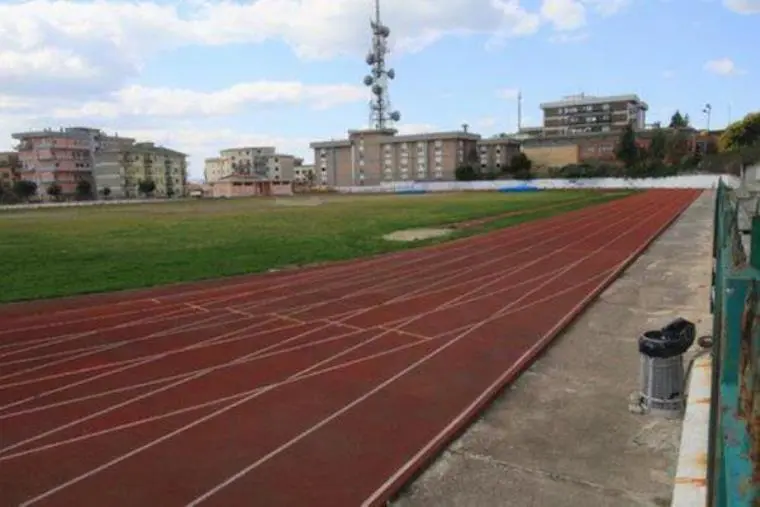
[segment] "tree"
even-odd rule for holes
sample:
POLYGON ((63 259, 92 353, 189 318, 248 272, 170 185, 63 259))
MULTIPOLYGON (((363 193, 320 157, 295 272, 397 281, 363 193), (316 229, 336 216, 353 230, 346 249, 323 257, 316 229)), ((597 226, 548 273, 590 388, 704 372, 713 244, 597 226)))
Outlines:
POLYGON ((685 128, 689 127, 690 119, 688 114, 682 115, 678 109, 672 116, 669 124, 669 128, 676 129, 681 128, 685 128))
POLYGON ((633 124, 628 124, 622 133, 616 150, 616 158, 625 165, 626 169, 630 171, 637 163, 640 159, 640 153, 639 148, 636 142, 636 134, 633 129, 633 124))
POLYGON ((514 155, 511 159, 508 166, 504 172, 516 179, 530 179, 531 177, 532 161, 522 152, 521 152, 514 155))
POLYGON ((691 156, 690 142, 687 134, 680 131, 675 131, 668 137, 666 148, 666 161, 671 164, 681 164, 686 158, 691 156))
POLYGON ((155 190, 156 186, 154 181, 150 179, 140 180, 138 183, 138 191, 146 197, 150 197, 155 190))
POLYGON ((24 200, 28 200, 37 193, 37 185, 35 182, 27 180, 18 180, 13 185, 13 193, 17 195, 20 199, 24 200))
POLYGON ((478 172, 470 165, 461 165, 455 169, 455 177, 457 181, 473 181, 478 180, 478 172))
POLYGON ((105 186, 101 191, 102 196, 106 199, 110 196, 112 192, 110 188, 111 187, 105 186))
POLYGON ((307 183, 309 187, 313 187, 315 182, 315 174, 313 170, 306 172, 306 177, 307 183))
POLYGON ((468 152, 467 154, 466 161, 467 164, 473 166, 471 167, 476 167, 480 162, 480 158, 478 154, 476 147, 472 147, 468 152))
POLYGON ((750 147, 760 143, 760 112, 755 112, 747 115, 741 120, 735 122, 728 126, 720 137, 719 142, 719 149, 722 151, 734 151, 746 147, 750 147))
POLYGON ((92 195, 92 184, 87 180, 82 180, 78 181, 76 188, 76 194, 79 199, 89 199, 92 195))
POLYGON ((654 160, 661 162, 665 160, 667 153, 667 137, 664 131, 658 128, 654 132, 649 149, 649 156, 654 160))
POLYGON ((53 183, 47 187, 46 193, 54 200, 59 200, 62 194, 62 190, 61 186, 55 183, 53 183))

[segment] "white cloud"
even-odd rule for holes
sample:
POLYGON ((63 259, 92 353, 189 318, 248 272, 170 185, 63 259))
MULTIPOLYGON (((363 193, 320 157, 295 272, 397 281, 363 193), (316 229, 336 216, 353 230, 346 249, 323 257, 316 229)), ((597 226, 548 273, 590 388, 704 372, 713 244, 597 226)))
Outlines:
POLYGON ((675 71, 671 70, 666 70, 662 72, 662 75, 663 79, 673 79, 675 76, 676 75, 675 71))
MULTIPOLYGON (((166 3, 148 0, 129 2, 113 0, 86 1, 52 0, 31 0, 0 4, 0 47, 3 51, 0 61, 0 79, 6 74, 19 72, 20 66, 32 63, 38 79, 65 75, 86 80, 102 79, 114 73, 127 77, 137 72, 143 63, 160 52, 190 45, 218 45, 282 40, 303 58, 328 58, 341 54, 359 54, 364 52, 368 43, 367 20, 371 12, 369 1, 343 0, 260 0, 252 2, 201 0, 190 0, 166 3)), ((571 30, 583 26, 586 21, 586 5, 603 15, 617 12, 628 0, 543 0, 540 12, 531 12, 518 0, 384 0, 383 19, 392 29, 391 41, 395 49, 409 51, 419 50, 449 35, 485 34, 497 40, 534 34, 545 21, 560 30, 571 30)))
POLYGON ((580 0, 544 0, 540 10, 542 17, 552 24, 555 29, 559 31, 574 31, 586 25, 586 7, 580 0))
POLYGON ((331 85, 307 85, 297 82, 261 81, 237 84, 226 89, 212 92, 201 92, 183 89, 169 88, 151 88, 135 85, 121 89, 111 95, 110 100, 90 101, 71 107, 60 107, 53 110, 53 118, 117 118, 123 116, 150 116, 167 117, 222 116, 240 113, 245 107, 256 104, 302 104, 319 110, 347 103, 366 100, 369 96, 366 87, 345 84, 331 85))
POLYGON ((760 0, 723 0, 724 6, 730 10, 737 13, 747 15, 756 14, 760 14, 760 0))
POLYGON ((64 50, 52 47, 47 47, 26 52, 18 51, 0 51, 0 80, 4 81, 15 78, 21 78, 30 74, 44 73, 48 76, 59 79, 87 79, 97 75, 98 71, 81 57, 68 50, 64 50))
POLYGON ((704 70, 714 74, 725 76, 744 74, 744 70, 737 68, 735 62, 729 58, 725 57, 708 61, 704 64, 704 70))
MULTIPOLYGON (((241 144, 273 144, 282 150, 308 155, 308 139, 280 137, 215 128, 213 117, 241 114, 258 105, 284 104, 319 109, 367 99, 366 88, 347 84, 314 85, 266 80, 234 84, 211 92, 140 85, 139 76, 143 66, 170 50, 196 45, 254 44, 269 40, 283 41, 302 59, 326 59, 342 54, 363 55, 369 43, 370 0, 262 0, 242 2, 235 0, 133 0, 19 0, 0 4, 0 149, 10 147, 10 132, 83 122, 162 143, 190 153, 196 175, 200 171, 197 162, 226 146, 241 144)), ((448 36, 482 35, 492 44, 535 34, 545 25, 572 35, 571 27, 585 24, 585 6, 601 15, 613 10, 602 5, 625 3, 619 0, 544 0, 543 10, 530 9, 518 0, 383 0, 383 20, 392 28, 391 43, 395 51, 418 51, 448 36), (559 19, 562 9, 573 9, 575 18, 559 19)), ((435 131, 435 125, 400 125, 401 132, 435 131)), ((502 99, 514 100, 517 91, 502 90, 502 99)))

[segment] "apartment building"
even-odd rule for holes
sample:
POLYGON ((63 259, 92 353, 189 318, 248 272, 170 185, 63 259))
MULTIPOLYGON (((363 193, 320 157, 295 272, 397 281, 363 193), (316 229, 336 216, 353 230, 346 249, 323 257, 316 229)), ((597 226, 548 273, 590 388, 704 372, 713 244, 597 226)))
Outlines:
POLYGON ((207 183, 212 183, 233 175, 248 175, 266 178, 275 182, 292 182, 295 176, 294 168, 300 164, 300 160, 292 155, 278 153, 275 147, 267 146, 243 147, 221 150, 218 157, 209 158, 204 161, 204 176, 207 183))
POLYGON ((608 96, 594 96, 581 94, 566 97, 558 101, 544 103, 540 104, 543 114, 543 136, 547 137, 594 133, 612 133, 619 132, 628 125, 632 123, 636 130, 645 130, 648 105, 635 94, 608 96))
POLYGON ((484 139, 479 140, 477 144, 479 162, 481 171, 495 170, 498 174, 506 169, 514 156, 520 153, 520 142, 516 140, 505 137, 494 137, 496 138, 484 139))
POLYGON ((21 165, 20 178, 35 182, 38 188, 38 194, 43 197, 47 195, 47 189, 52 185, 59 185, 64 196, 75 196, 77 187, 80 181, 87 181, 93 189, 95 184, 92 177, 93 155, 102 135, 99 130, 82 127, 75 127, 57 130, 47 129, 12 134, 13 138, 19 141, 17 148, 21 165))
POLYGON ((315 155, 316 174, 315 183, 330 186, 374 185, 392 181, 429 181, 454 179, 456 167, 464 163, 469 154, 474 153, 477 157, 477 143, 480 139, 479 135, 463 131, 445 132, 398 136, 395 129, 370 129, 366 130, 349 130, 347 139, 310 143, 315 155))
POLYGON ((116 135, 110 136, 97 129, 85 127, 72 127, 17 133, 11 136, 19 141, 17 148, 20 165, 20 178, 36 182, 39 196, 45 197, 50 186, 56 184, 61 188, 63 196, 74 196, 80 181, 86 180, 90 185, 93 195, 104 195, 105 188, 112 198, 138 197, 137 184, 140 179, 152 179, 156 184, 155 194, 161 196, 184 195, 186 184, 186 155, 149 143, 136 143, 134 139, 116 135))
POLYGON ((20 166, 18 154, 15 152, 0 152, 0 185, 5 186, 11 186, 19 177, 19 172, 20 166))
POLYGON ((310 165, 305 165, 301 164, 294 166, 294 181, 300 183, 313 182, 317 182, 316 174, 315 170, 316 166, 312 164, 310 165))
POLYGON ((154 196, 167 198, 187 196, 187 155, 183 153, 160 146, 158 146, 151 142, 139 142, 127 147, 123 152, 123 186, 125 197, 136 197, 140 195, 139 188, 140 182, 150 180, 155 184, 154 196))
POLYGON ((129 197, 125 184, 125 164, 128 151, 135 143, 135 139, 115 136, 104 138, 94 153, 93 162, 93 174, 97 195, 105 197, 106 195, 114 199, 123 199, 129 197))

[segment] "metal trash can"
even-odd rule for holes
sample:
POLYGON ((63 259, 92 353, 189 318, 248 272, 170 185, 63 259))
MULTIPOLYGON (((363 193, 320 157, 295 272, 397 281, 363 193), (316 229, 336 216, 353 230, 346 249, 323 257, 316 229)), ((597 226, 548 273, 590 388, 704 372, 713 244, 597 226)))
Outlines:
POLYGON ((642 412, 672 418, 680 417, 684 408, 685 372, 683 355, 691 346, 695 339, 695 325, 687 320, 679 318, 659 330, 646 331, 639 337, 639 347, 641 367, 639 401, 642 412))

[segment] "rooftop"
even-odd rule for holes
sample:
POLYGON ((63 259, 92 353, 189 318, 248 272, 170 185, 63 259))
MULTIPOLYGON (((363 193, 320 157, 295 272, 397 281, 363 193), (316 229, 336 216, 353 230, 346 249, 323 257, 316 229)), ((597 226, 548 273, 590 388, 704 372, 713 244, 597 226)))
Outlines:
MULTIPOLYGON (((372 129, 366 129, 364 130, 349 130, 348 135, 367 134, 379 134, 383 135, 382 143, 391 144, 406 142, 459 139, 478 141, 481 140, 481 135, 463 131, 448 131, 401 135, 396 135, 397 130, 391 129, 378 130, 372 129)), ((341 140, 319 141, 310 143, 310 147, 314 149, 319 148, 346 147, 351 146, 351 141, 348 139, 339 139, 341 140)))
POLYGON ((641 104, 646 108, 648 108, 647 104, 641 100, 639 96, 635 94, 628 94, 608 96, 599 96, 580 94, 578 95, 568 96, 558 101, 546 102, 539 105, 540 109, 544 109, 577 105, 588 105, 612 102, 620 102, 627 101, 641 104))
POLYGON ((175 156, 187 157, 187 154, 186 154, 160 146, 156 146, 153 142, 139 142, 141 143, 136 143, 130 147, 129 146, 129 151, 133 153, 143 153, 160 154, 168 156, 175 156))

